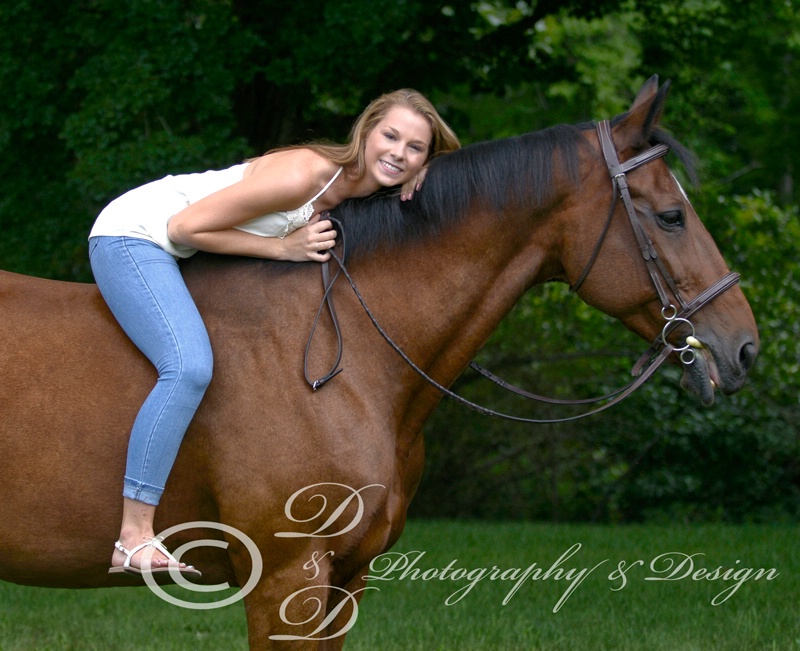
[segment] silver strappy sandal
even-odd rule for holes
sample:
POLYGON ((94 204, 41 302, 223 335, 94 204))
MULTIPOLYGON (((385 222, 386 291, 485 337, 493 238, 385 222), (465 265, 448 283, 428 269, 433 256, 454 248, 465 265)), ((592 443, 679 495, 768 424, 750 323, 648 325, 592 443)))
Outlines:
POLYGON ((129 550, 119 541, 115 542, 115 547, 124 554, 126 558, 122 566, 114 566, 108 569, 108 573, 124 573, 137 575, 141 575, 145 573, 161 573, 168 572, 173 569, 182 573, 202 576, 201 572, 192 566, 183 564, 173 557, 167 549, 158 538, 153 538, 129 550), (136 568, 131 565, 132 557, 138 552, 148 547, 152 547, 165 555, 170 562, 169 566, 144 569, 136 568))

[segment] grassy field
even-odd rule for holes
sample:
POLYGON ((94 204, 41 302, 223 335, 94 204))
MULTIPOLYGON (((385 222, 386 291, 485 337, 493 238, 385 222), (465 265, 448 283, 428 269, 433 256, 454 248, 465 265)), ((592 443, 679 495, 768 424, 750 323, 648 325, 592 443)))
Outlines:
MULTIPOLYGON (((707 650, 800 650, 800 526, 594 527, 515 523, 444 522, 410 522, 391 560, 410 564, 405 571, 387 572, 388 558, 372 572, 383 576, 363 598, 354 628, 348 633, 346 651, 615 650, 680 651, 707 650)), ((42 589, 0 584, 0 651, 107 651, 143 651, 247 649, 242 603, 215 610, 189 610, 166 604, 145 588, 79 591, 42 589)))

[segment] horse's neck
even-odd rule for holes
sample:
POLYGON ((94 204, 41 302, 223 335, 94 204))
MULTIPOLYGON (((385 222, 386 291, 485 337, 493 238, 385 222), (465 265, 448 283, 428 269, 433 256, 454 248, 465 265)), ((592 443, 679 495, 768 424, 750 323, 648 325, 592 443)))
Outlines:
POLYGON ((357 282, 364 280, 364 293, 387 330, 395 334, 415 362, 445 385, 451 383, 474 356, 500 322, 529 287, 550 278, 555 243, 551 242, 544 219, 508 218, 501 220, 495 215, 478 214, 466 219, 463 227, 447 230, 436 237, 388 252, 382 252, 358 265, 353 274, 357 282))
MULTIPOLYGON (((363 254, 347 266, 352 278, 382 327, 422 369, 446 385, 454 380, 525 291, 543 278, 539 275, 547 266, 552 247, 543 219, 499 217, 477 213, 432 238, 363 254)), ((279 341, 296 348, 301 357, 316 309, 322 297, 322 283, 318 265, 282 265, 259 261, 229 259, 223 256, 199 256, 184 266, 184 276, 211 328, 223 333, 235 326, 237 334, 225 337, 225 345, 254 345, 258 342, 279 341), (252 336, 242 336, 249 327, 252 336)), ((344 362, 350 367, 375 364, 412 378, 405 386, 413 385, 418 380, 371 326, 344 278, 340 278, 334 296, 345 339, 358 342, 359 346, 346 346, 344 362)), ((321 338, 330 335, 322 326, 321 338)))

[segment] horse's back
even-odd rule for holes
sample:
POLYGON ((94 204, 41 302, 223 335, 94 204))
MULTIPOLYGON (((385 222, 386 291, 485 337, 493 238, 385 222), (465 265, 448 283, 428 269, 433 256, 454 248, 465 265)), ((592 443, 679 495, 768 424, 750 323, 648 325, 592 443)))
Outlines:
POLYGON ((66 402, 83 404, 112 387, 115 394, 148 371, 147 365, 116 323, 94 284, 48 280, 0 271, 0 404, 6 406, 14 402, 16 409, 3 409, 4 418, 0 428, 8 425, 9 418, 30 417, 18 406, 29 401, 29 409, 46 412, 64 408, 66 402))

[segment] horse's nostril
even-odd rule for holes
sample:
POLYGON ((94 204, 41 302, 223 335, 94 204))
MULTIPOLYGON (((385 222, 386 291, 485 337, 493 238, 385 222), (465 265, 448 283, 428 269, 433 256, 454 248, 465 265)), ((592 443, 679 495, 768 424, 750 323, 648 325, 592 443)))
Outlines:
POLYGON ((753 364, 757 353, 755 345, 751 342, 748 342, 741 347, 739 355, 739 359, 741 366, 745 372, 749 371, 753 364))

